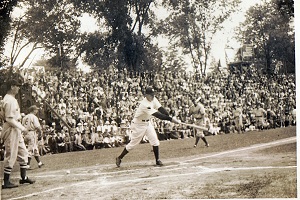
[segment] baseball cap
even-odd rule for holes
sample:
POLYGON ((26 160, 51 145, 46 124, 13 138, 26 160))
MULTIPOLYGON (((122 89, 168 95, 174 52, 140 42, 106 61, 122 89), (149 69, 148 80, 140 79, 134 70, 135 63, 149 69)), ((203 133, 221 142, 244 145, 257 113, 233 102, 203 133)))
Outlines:
POLYGON ((147 87, 145 93, 145 94, 154 95, 155 93, 154 89, 151 87, 147 87))

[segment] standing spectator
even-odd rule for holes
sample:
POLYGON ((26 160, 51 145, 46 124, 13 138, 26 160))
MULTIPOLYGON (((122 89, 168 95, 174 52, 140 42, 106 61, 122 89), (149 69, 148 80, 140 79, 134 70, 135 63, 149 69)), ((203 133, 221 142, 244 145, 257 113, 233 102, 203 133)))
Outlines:
POLYGON ((29 110, 29 114, 28 114, 23 118, 22 123, 24 127, 28 130, 28 132, 25 136, 25 143, 27 144, 28 154, 29 154, 27 166, 28 165, 30 169, 31 156, 32 157, 33 155, 38 164, 38 166, 39 168, 43 166, 44 165, 40 160, 40 156, 38 146, 38 135, 42 135, 43 134, 42 131, 41 126, 38 119, 36 115, 38 112, 38 108, 36 105, 32 105, 34 106, 29 107, 28 112, 29 110))
POLYGON ((4 189, 17 187, 18 186, 10 182, 10 174, 17 159, 20 165, 20 171, 21 179, 18 183, 22 184, 26 183, 33 184, 35 181, 28 178, 26 171, 27 170, 28 154, 22 135, 22 132, 27 135, 28 131, 20 122, 21 120, 20 108, 18 103, 15 97, 18 93, 21 85, 22 84, 14 80, 7 84, 9 89, 3 100, 3 106, 2 106, 5 122, 3 126, 1 137, 3 139, 6 153, 5 154, 5 158, 3 163, 4 169, 4 185, 2 185, 3 190, 4 189))

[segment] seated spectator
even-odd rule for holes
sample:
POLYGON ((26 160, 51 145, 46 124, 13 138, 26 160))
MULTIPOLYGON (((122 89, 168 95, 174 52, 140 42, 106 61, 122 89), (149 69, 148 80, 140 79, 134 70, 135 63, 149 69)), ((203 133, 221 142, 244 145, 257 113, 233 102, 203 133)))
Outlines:
POLYGON ((77 151, 85 151, 86 149, 84 145, 82 143, 82 133, 78 132, 77 131, 75 135, 74 150, 77 151))
POLYGON ((110 134, 107 132, 106 131, 103 135, 104 138, 103 139, 104 148, 112 148, 112 142, 111 144, 110 134))
POLYGON ((75 151, 75 144, 76 138, 75 133, 76 135, 76 130, 71 129, 69 136, 70 134, 70 149, 71 151, 75 151))
POLYGON ((92 133, 92 145, 96 148, 94 149, 99 149, 103 148, 103 137, 101 133, 101 131, 97 131, 99 132, 92 133))
POLYGON ((83 138, 83 143, 87 151, 88 150, 93 150, 94 148, 93 142, 92 140, 91 133, 86 133, 88 132, 84 131, 83 138))
POLYGON ((276 115, 274 111, 273 112, 273 107, 272 107, 268 109, 267 110, 267 121, 269 125, 269 128, 273 128, 272 129, 276 128, 276 115))
POLYGON ((45 142, 46 138, 46 134, 48 134, 47 132, 43 132, 43 134, 39 135, 38 140, 38 149, 41 156, 42 156, 50 152, 50 148, 49 148, 47 143, 45 142))
POLYGON ((50 152, 53 154, 59 153, 58 152, 57 137, 57 136, 54 129, 52 129, 50 135, 51 137, 48 139, 48 143, 50 148, 50 152))
POLYGON ((61 132, 58 132, 57 137, 57 141, 58 153, 62 153, 65 152, 65 144, 64 140, 65 132, 62 128, 61 132))
POLYGON ((68 132, 65 133, 64 141, 65 145, 65 149, 64 152, 69 152, 73 151, 73 147, 71 142, 71 138, 68 132))

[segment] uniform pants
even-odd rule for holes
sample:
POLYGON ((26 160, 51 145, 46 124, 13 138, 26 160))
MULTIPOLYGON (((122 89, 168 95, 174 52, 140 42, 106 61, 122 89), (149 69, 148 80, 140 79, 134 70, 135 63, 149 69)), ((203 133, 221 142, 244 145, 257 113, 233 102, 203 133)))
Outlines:
POLYGON ((255 128, 265 127, 266 126, 265 119, 264 117, 256 117, 256 125, 257 127, 255 128))
POLYGON ((27 135, 25 136, 25 140, 26 142, 29 155, 29 157, 36 156, 40 156, 38 148, 37 133, 36 135, 35 131, 29 131, 27 135))
POLYGON ((4 138, 4 142, 6 154, 4 161, 4 173, 9 174, 10 174, 13 167, 16 161, 18 161, 20 165, 21 168, 25 168, 27 167, 28 157, 28 152, 25 145, 24 140, 21 134, 21 130, 17 129, 18 128, 13 128, 8 125, 8 123, 5 123, 3 127, 3 133, 6 133, 6 138, 4 138))
MULTIPOLYGON (((196 137, 200 137, 201 138, 205 137, 204 133, 202 129, 195 129, 194 128, 196 137)), ((203 122, 201 120, 197 120, 195 123, 195 124, 200 126, 204 126, 203 122)))
POLYGON ((238 116, 234 118, 235 128, 236 130, 241 131, 242 126, 243 128, 242 122, 242 118, 238 116))
POLYGON ((160 143, 159 142, 155 129, 151 123, 152 122, 146 122, 136 123, 132 122, 131 127, 131 131, 132 131, 131 135, 131 139, 130 141, 126 146, 126 150, 129 151, 139 144, 145 135, 148 138, 149 142, 152 146, 159 146, 160 143))

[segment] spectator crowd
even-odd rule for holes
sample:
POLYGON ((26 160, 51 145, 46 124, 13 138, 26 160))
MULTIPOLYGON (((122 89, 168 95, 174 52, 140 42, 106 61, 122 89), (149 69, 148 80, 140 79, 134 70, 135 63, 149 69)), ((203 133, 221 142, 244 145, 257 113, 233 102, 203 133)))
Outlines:
MULTIPOLYGON (((269 76, 258 71, 254 66, 250 66, 248 70, 242 73, 238 71, 234 73, 216 72, 202 77, 198 73, 163 71, 159 73, 126 71, 126 69, 121 71, 113 68, 85 73, 81 71, 37 72, 24 72, 24 78, 32 89, 32 95, 38 104, 44 108, 39 111, 44 112, 47 117, 41 118, 43 134, 39 135, 39 143, 41 155, 48 153, 57 153, 105 148, 110 148, 122 146, 130 141, 130 125, 134 111, 138 103, 143 97, 144 89, 148 86, 153 86, 156 91, 156 96, 162 104, 167 109, 171 116, 175 116, 183 122, 194 123, 194 119, 189 114, 189 109, 196 99, 200 99, 206 110, 205 116, 208 125, 213 132, 206 132, 206 134, 227 134, 236 132, 233 111, 238 106, 242 111, 242 132, 246 133, 248 131, 284 127, 296 124, 296 99, 295 74, 283 74, 269 76), (258 123, 256 111, 259 109, 263 110, 263 121, 258 123)), ((190 127, 161 120, 153 119, 152 122, 156 128, 160 140, 194 137, 194 130, 190 127)), ((142 142, 148 142, 146 137, 142 142)))

